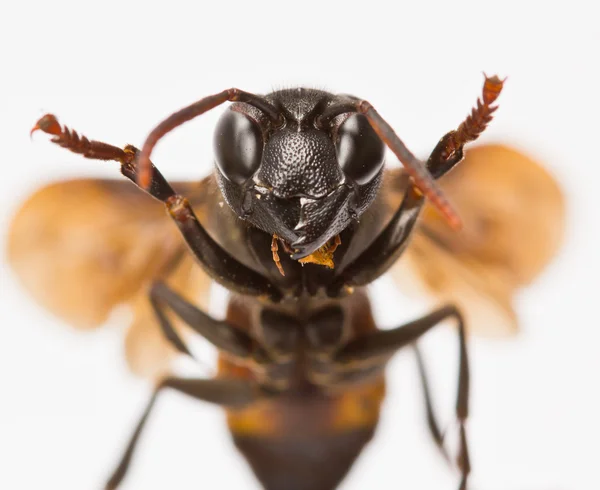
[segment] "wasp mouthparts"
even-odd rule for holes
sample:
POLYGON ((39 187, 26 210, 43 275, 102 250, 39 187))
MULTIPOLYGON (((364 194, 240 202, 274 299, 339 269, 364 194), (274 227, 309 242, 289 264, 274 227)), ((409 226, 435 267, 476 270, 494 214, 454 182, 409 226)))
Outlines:
POLYGON ((311 254, 298 260, 301 264, 313 263, 318 265, 322 265, 331 269, 335 267, 333 256, 336 250, 341 243, 341 239, 339 235, 337 235, 328 242, 311 254))
POLYGON ((275 234, 273 234, 272 239, 271 245, 271 249, 273 260, 275 263, 279 271, 282 276, 285 276, 285 274, 282 264, 281 266, 280 258, 278 252, 279 246, 278 248, 278 243, 279 237, 275 234))

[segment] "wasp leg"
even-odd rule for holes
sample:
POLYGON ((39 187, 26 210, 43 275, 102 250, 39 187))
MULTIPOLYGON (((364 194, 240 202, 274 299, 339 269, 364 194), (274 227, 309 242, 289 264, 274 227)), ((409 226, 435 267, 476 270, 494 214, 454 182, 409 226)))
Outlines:
POLYGON ((195 379, 172 377, 167 377, 157 386, 138 423, 119 463, 105 486, 105 490, 114 490, 120 485, 128 470, 135 449, 151 412, 154 407, 159 394, 164 388, 170 388, 199 400, 208 402, 226 407, 239 408, 252 403, 261 395, 253 386, 244 380, 232 379, 195 379))
MULTIPOLYGON (((398 260, 408 244, 410 236, 424 203, 424 197, 418 189, 407 180, 407 187, 400 206, 388 224, 368 248, 364 251, 351 263, 338 269, 335 278, 328 287, 327 291, 330 296, 338 296, 344 287, 359 287, 369 284, 382 275, 398 260)), ((442 176, 457 164, 463 157, 461 145, 448 159, 444 159, 447 143, 452 137, 453 131, 442 138, 426 164, 435 178, 442 176)))
MULTIPOLYGON (((231 290, 244 294, 259 296, 269 296, 276 301, 280 299, 281 293, 271 282, 261 275, 240 263, 218 245, 208 234, 200 223, 187 199, 175 192, 156 167, 152 166, 152 179, 148 190, 142 189, 157 199, 163 202, 197 260, 211 277, 222 285, 231 290)), ((130 147, 135 153, 135 157, 127 164, 121 165, 121 172, 128 178, 137 185, 138 168, 136 163, 139 152, 136 148, 130 147)))
POLYGON ((181 352, 193 357, 188 348, 175 331, 162 309, 165 305, 170 309, 197 333, 203 337, 222 352, 239 359, 247 359, 251 357, 253 341, 247 334, 223 321, 216 320, 203 312, 170 288, 162 282, 155 282, 151 288, 150 295, 150 300, 158 319, 163 332, 169 341, 181 352))
MULTIPOLYGON (((256 272, 240 263, 219 246, 208 234, 198 220, 189 202, 183 197, 177 194, 158 170, 151 164, 151 180, 148 188, 140 187, 146 193, 163 202, 197 260, 213 279, 229 289, 244 294, 259 296, 268 296, 277 302, 281 297, 281 292, 268 280, 256 272)), ((32 132, 39 129, 54 136, 50 141, 62 147, 91 159, 114 160, 121 164, 121 173, 136 185, 139 173, 138 162, 140 151, 129 144, 123 149, 104 143, 87 139, 59 123, 54 115, 46 115, 38 121, 32 132)))
MULTIPOLYGON (((460 490, 465 490, 470 469, 470 463, 466 438, 465 425, 468 414, 469 386, 470 382, 468 356, 465 337, 464 321, 459 311, 455 306, 450 305, 441 308, 419 319, 394 329, 373 332, 355 339, 341 349, 333 356, 333 360, 338 366, 342 379, 347 376, 358 379, 362 371, 365 377, 381 372, 390 358, 403 347, 412 344, 434 327, 449 318, 454 318, 458 322, 459 344, 459 365, 458 386, 455 412, 459 427, 459 447, 457 461, 461 474, 460 490)), ((427 408, 429 413, 433 414, 430 401, 427 408)), ((423 386, 428 394, 428 387, 426 381, 423 386)), ((423 380, 424 371, 420 366, 421 375, 423 380)))
POLYGON ((414 186, 410 185, 407 190, 400 206, 386 227, 377 237, 373 243, 352 262, 340 270, 332 282, 328 287, 327 291, 330 296, 337 296, 344 287, 363 286, 372 282, 389 269, 401 255, 408 243, 408 240, 424 202, 423 196, 414 186))
POLYGON ((158 321, 163 334, 170 343, 181 353, 193 358, 195 358, 185 343, 178 334, 165 314, 158 301, 150 294, 150 303, 158 321))
MULTIPOLYGON (((152 287, 150 293, 150 301, 165 337, 181 352, 192 357, 191 352, 175 330, 163 310, 165 303, 195 330, 222 351, 238 357, 247 357, 250 353, 251 338, 223 322, 216 321, 196 308, 161 282, 157 282, 152 287)), ((171 388, 197 399, 229 407, 239 407, 250 403, 256 399, 257 391, 248 382, 234 379, 193 379, 166 377, 156 388, 142 416, 135 429, 119 464, 106 485, 106 490, 113 490, 120 484, 128 469, 134 450, 159 393, 163 388, 171 388)))
POLYGON ((434 149, 429 158, 426 165, 429 171, 435 179, 438 179, 447 173, 464 158, 464 144, 454 148, 453 152, 449 155, 448 147, 453 140, 455 132, 451 131, 442 137, 434 149))
POLYGON ((459 125, 457 129, 446 134, 440 141, 432 153, 427 164, 427 168, 436 180, 449 171, 457 163, 462 159, 464 145, 477 139, 491 121, 498 106, 493 104, 501 93, 504 81, 496 76, 488 77, 486 74, 481 98, 477 99, 477 104, 466 119, 459 125))
POLYGON ((427 374, 421 352, 417 345, 413 343, 413 349, 414 349, 421 382, 426 409, 426 414, 429 431, 436 445, 446 460, 450 461, 449 455, 444 444, 444 437, 434 411, 431 393, 427 374))
MULTIPOLYGON (((434 411, 431 393, 428 379, 421 353, 416 344, 411 344, 415 351, 421 384, 425 403, 427 423, 431 437, 444 458, 448 462, 452 461, 444 444, 444 436, 434 411)), ((357 366, 350 370, 345 370, 341 373, 337 373, 332 377, 325 378, 325 383, 331 385, 350 384, 361 383, 368 379, 382 375, 386 365, 385 361, 381 360, 372 365, 366 366, 357 366)))
POLYGON ((481 98, 477 100, 477 104, 466 119, 459 125, 457 129, 449 132, 440 140, 431 154, 426 165, 428 170, 436 180, 440 178, 453 168, 463 157, 463 151, 465 144, 476 140, 486 128, 491 121, 494 113, 498 107, 493 105, 502 90, 504 81, 495 76, 488 77, 486 75, 481 98))
MULTIPOLYGON (((406 246, 413 227, 423 205, 424 199, 422 193, 412 184, 407 188, 402 203, 390 222, 371 245, 357 258, 345 267, 338 269, 336 277, 328 288, 328 294, 336 297, 345 286, 362 286, 370 283, 387 271, 400 256, 406 246)), ((457 129, 449 132, 440 140, 426 162, 426 168, 435 180, 447 173, 463 159, 464 145, 477 139, 486 128, 498 106, 493 106, 503 87, 503 81, 496 76, 486 77, 481 98, 477 100, 477 105, 457 129)), ((391 135, 395 136, 392 129, 388 128, 391 135)), ((378 124, 384 123, 387 128, 387 123, 381 120, 378 124)), ((373 115, 380 117, 374 110, 373 115)), ((413 156, 408 152, 407 158, 413 156)))
MULTIPOLYGON (((344 287, 357 287, 369 284, 386 272, 399 258, 408 244, 410 236, 424 203, 424 197, 414 185, 408 184, 400 206, 388 224, 368 248, 364 251, 351 263, 337 270, 336 276, 328 288, 328 295, 337 296, 344 287)), ((442 138, 429 158, 427 165, 434 177, 438 178, 446 173, 463 158, 462 145, 448 158, 444 158, 448 140, 452 139, 454 133, 452 131, 442 138)))

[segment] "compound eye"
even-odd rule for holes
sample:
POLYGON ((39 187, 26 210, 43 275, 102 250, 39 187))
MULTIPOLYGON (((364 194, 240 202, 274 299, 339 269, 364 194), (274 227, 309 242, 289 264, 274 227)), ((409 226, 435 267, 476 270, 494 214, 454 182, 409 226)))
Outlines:
POLYGON ((214 149, 217 166, 225 178, 235 183, 240 184, 251 178, 260 165, 263 149, 263 136, 258 124, 245 115, 239 112, 228 110, 221 117, 217 125, 214 138, 214 149))
POLYGON ((336 147, 338 162, 345 175, 360 185, 364 185, 373 179, 381 169, 384 161, 385 147, 363 114, 353 114, 344 121, 339 128, 336 147))

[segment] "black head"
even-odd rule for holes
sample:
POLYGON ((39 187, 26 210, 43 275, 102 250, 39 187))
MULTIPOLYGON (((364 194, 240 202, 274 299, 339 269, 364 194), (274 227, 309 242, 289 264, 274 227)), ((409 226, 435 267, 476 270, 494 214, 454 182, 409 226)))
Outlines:
MULTIPOLYGON (((385 145, 393 151, 405 168, 419 194, 428 198, 454 228, 460 228, 460 220, 424 163, 412 154, 390 126, 377 112, 369 102, 346 95, 336 95, 322 91, 299 88, 274 92, 263 97, 233 87, 202 99, 172 114, 155 127, 146 139, 137 159, 136 182, 147 190, 151 184, 153 172, 150 156, 157 142, 176 127, 226 102, 236 102, 223 116, 216 131, 215 142, 218 181, 226 201, 238 216, 271 235, 276 235, 292 248, 292 258, 301 259, 310 255, 343 230, 363 213, 374 200, 381 178, 385 145)), ((502 86, 502 81, 492 80, 491 94, 484 93, 485 104, 493 103, 502 86)))
POLYGON ((381 180, 385 146, 373 129, 364 115, 353 112, 335 111, 340 113, 331 118, 322 117, 330 108, 340 107, 356 99, 346 96, 337 96, 323 91, 299 88, 274 92, 264 97, 282 116, 275 123, 272 116, 252 105, 240 102, 231 105, 221 118, 215 132, 215 153, 218 181, 225 200, 238 216, 271 235, 276 235, 287 242, 294 251, 293 258, 298 259, 308 256, 346 228, 363 213, 374 200, 381 180))

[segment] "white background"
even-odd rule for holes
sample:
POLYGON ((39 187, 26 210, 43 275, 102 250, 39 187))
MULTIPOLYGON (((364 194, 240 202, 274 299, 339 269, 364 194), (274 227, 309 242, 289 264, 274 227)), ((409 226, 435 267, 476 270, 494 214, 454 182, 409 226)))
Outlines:
MULTIPOLYGON (((201 97, 231 86, 261 93, 277 87, 307 85, 368 97, 415 152, 426 155, 440 136, 460 123, 480 92, 483 71, 509 76, 497 116, 482 140, 507 142, 539 159, 559 179, 569 200, 566 241, 555 263, 516 301, 523 331, 514 340, 471 340, 473 379, 472 417, 469 428, 473 467, 473 488, 495 490, 599 489, 599 323, 597 310, 599 233, 598 223, 600 34, 593 2, 439 2, 406 2, 407 7, 373 1, 335 5, 328 2, 196 2, 185 10, 172 0, 157 7, 108 1, 95 3, 55 1, 16 2, 0 7, 0 229, 4 235, 10 216, 29 193, 50 180, 79 175, 120 176, 115 166, 85 160, 51 146, 41 134, 30 143, 28 130, 42 113, 51 112, 86 135, 118 145, 141 144, 148 131, 167 114, 201 97)), ((73 332, 31 302, 2 261, 0 275, 0 488, 10 490, 48 489, 81 490, 101 488, 149 394, 149 385, 127 373, 122 354, 122 328, 116 325, 88 334, 73 332)), ((124 489, 259 488, 229 441, 220 410, 167 393, 157 406, 124 489)), ((457 487, 457 476, 446 469, 426 434, 413 359, 410 353, 401 355, 390 365, 389 394, 378 435, 343 484, 343 489, 451 489, 457 487)), ((153 160, 169 178, 197 178, 210 172, 212 129, 219 110, 178 130, 158 146, 153 160)), ((456 368, 456 342, 451 328, 431 334, 425 343, 440 411, 450 421, 456 368)), ((384 326, 393 326, 416 316, 423 306, 409 303, 385 281, 377 284, 378 310, 384 326)))

